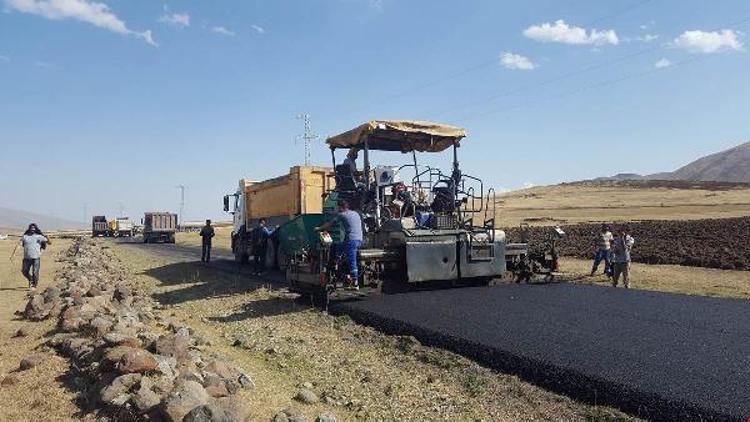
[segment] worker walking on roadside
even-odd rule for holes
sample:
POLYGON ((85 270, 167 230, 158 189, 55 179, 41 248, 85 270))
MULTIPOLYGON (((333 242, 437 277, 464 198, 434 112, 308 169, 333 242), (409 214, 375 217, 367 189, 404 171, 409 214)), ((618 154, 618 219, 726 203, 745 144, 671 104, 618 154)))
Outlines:
POLYGON ((316 228, 316 231, 328 231, 334 224, 339 223, 343 226, 345 233, 344 241, 340 246, 344 249, 336 251, 343 254, 349 266, 350 274, 348 278, 349 282, 349 287, 355 290, 359 289, 359 278, 357 256, 363 240, 362 220, 359 214, 355 211, 349 209, 349 203, 345 200, 338 200, 338 213, 336 217, 330 221, 316 228))
POLYGON ((263 274, 265 270, 265 260, 267 252, 268 241, 274 231, 266 226, 266 218, 261 218, 258 222, 257 226, 253 231, 251 238, 254 258, 254 274, 259 275, 263 274))
POLYGON ((211 220, 207 218, 205 226, 201 228, 199 235, 201 236, 202 240, 202 254, 201 261, 208 263, 210 262, 212 243, 212 239, 215 235, 214 229, 211 225, 211 220))
POLYGON ((612 277, 611 252, 611 245, 613 238, 613 236, 609 228, 606 224, 602 224, 600 232, 595 239, 594 243, 595 249, 595 253, 594 260, 590 276, 595 274, 601 262, 604 261, 605 264, 604 273, 607 277, 612 277))
POLYGON ((624 286, 626 289, 630 287, 630 274, 631 250, 635 242, 634 238, 629 235, 629 231, 627 227, 622 227, 619 232, 617 237, 615 237, 612 243, 613 259, 612 267, 613 269, 613 274, 612 283, 613 287, 617 287, 621 275, 622 274, 624 286))
POLYGON ((35 290, 38 284, 40 272, 40 263, 42 252, 50 242, 48 238, 44 235, 35 223, 31 223, 23 235, 20 243, 24 250, 24 257, 22 263, 22 273, 29 283, 29 290, 35 290))

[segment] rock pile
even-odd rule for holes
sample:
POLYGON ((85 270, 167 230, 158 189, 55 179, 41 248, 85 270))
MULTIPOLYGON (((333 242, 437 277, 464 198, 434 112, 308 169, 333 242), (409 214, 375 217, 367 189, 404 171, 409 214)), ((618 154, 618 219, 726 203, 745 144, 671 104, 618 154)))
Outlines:
MULTIPOLYGON (((91 239, 81 238, 75 241, 63 258, 65 268, 58 276, 59 283, 30 298, 22 314, 32 322, 56 317, 58 330, 46 343, 71 360, 74 375, 82 381, 82 397, 101 417, 118 420, 199 421, 236 421, 249 419, 248 410, 235 395, 241 389, 254 387, 252 379, 229 362, 209 356, 210 344, 187 327, 163 320, 155 311, 161 306, 137 288, 114 256, 91 239)), ((25 368, 34 367, 36 360, 27 358, 21 365, 25 368)))

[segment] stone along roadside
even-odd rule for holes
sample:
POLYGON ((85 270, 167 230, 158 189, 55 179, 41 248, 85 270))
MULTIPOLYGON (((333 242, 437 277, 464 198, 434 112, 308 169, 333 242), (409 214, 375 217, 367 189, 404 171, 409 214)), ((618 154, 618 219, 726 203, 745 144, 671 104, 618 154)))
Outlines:
MULTIPOLYGON (((117 260, 106 248, 90 239, 77 239, 63 257, 64 267, 57 277, 57 284, 30 298, 22 316, 31 321, 57 318, 57 331, 51 334, 46 344, 71 361, 72 374, 84 413, 106 420, 229 421, 254 419, 251 406, 242 396, 242 391, 255 387, 252 378, 234 365, 211 352, 211 344, 186 326, 181 326, 159 317, 161 306, 137 287, 117 260)), ((40 356, 32 354, 21 361, 19 371, 38 365, 40 356)))

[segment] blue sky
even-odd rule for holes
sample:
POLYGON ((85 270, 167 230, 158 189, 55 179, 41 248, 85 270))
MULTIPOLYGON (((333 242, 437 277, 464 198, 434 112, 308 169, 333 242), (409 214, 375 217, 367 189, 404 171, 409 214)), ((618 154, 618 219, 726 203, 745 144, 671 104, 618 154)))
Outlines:
MULTIPOLYGON (((146 210, 179 208, 178 184, 187 185, 187 218, 222 217, 221 196, 234 190, 239 177, 259 179, 280 175, 305 158, 302 145, 294 141, 303 129, 297 114, 308 112, 321 141, 313 146, 312 162, 327 165, 330 156, 321 139, 373 118, 427 119, 463 126, 470 133, 461 150, 462 168, 496 187, 516 188, 528 183, 546 184, 625 172, 647 173, 670 170, 708 153, 725 149, 750 139, 748 132, 750 2, 738 0, 707 2, 700 0, 524 1, 310 0, 306 1, 0 0, 0 205, 82 221, 84 202, 90 213, 116 214, 121 201, 129 215, 137 216, 146 210)), ((405 157, 391 154, 381 159, 398 165, 405 157)))

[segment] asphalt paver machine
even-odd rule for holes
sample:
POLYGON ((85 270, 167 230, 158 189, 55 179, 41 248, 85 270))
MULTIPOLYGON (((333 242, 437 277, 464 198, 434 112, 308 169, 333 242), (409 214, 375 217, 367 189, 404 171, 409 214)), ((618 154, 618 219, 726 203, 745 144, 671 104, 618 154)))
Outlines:
POLYGON ((344 233, 335 227, 330 233, 317 233, 314 228, 334 217, 338 200, 344 199, 360 214, 363 224, 364 241, 358 255, 361 287, 383 291, 401 291, 426 284, 439 283, 452 285, 485 284, 503 276, 506 270, 504 232, 495 229, 495 190, 485 188, 482 180, 463 172, 459 164, 459 149, 466 134, 464 129, 430 122, 375 120, 327 139, 333 162, 335 182, 325 195, 323 214, 301 214, 278 229, 279 242, 290 258, 286 274, 292 290, 312 293, 320 300, 327 302, 330 295, 341 291, 348 268, 337 252, 336 245, 344 233), (437 154, 451 152, 452 163, 449 171, 418 162, 422 154, 437 154), (362 171, 352 171, 351 166, 336 162, 336 151, 358 149, 362 171), (396 164, 373 163, 374 152, 380 157, 399 158, 406 163, 396 164))

